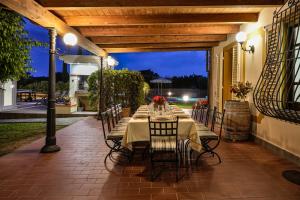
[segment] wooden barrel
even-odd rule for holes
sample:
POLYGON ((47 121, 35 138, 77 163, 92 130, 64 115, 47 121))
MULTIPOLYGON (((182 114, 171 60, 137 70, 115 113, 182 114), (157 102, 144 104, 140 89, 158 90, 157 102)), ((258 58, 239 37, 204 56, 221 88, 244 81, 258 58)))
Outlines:
POLYGON ((249 103, 246 101, 244 102, 232 100, 228 100, 230 101, 225 101, 225 103, 224 107, 226 111, 225 113, 224 124, 224 137, 227 139, 234 141, 240 141, 247 140, 249 137, 251 129, 251 115, 249 107, 249 103))

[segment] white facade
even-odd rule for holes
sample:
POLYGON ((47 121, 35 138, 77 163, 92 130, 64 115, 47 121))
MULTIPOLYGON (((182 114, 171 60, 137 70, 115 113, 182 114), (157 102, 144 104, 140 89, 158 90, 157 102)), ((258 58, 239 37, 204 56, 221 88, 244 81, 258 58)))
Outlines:
POLYGON ((118 62, 111 57, 103 58, 102 64, 100 57, 95 56, 79 55, 65 55, 67 56, 62 56, 61 59, 66 63, 70 65, 69 96, 71 100, 71 104, 73 105, 80 106, 84 100, 85 106, 86 107, 90 107, 87 105, 88 87, 87 80, 90 75, 94 72, 98 70, 102 67, 105 69, 106 68, 113 68, 116 64, 117 66, 118 62), (114 65, 113 66, 109 66, 108 62, 109 63, 114 65), (115 61, 112 62, 111 58, 115 61))
POLYGON ((16 104, 16 91, 17 85, 16 81, 9 81, 3 84, 0 84, 0 111, 3 110, 9 109, 13 108, 16 104))

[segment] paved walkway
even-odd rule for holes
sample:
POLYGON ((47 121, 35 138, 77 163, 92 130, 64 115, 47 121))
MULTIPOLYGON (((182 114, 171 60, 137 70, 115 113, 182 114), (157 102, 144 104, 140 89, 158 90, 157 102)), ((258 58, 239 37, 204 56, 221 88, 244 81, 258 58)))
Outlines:
POLYGON ((252 200, 300 200, 300 187, 286 181, 281 175, 283 170, 300 168, 291 163, 272 154, 268 151, 253 143, 230 143, 222 142, 218 151, 223 159, 223 163, 219 165, 213 165, 216 160, 209 158, 203 159, 198 168, 194 167, 188 176, 183 169, 180 174, 185 175, 179 182, 175 184, 174 170, 165 171, 154 183, 149 181, 148 161, 135 157, 133 163, 124 166, 111 164, 104 165, 104 158, 107 152, 99 124, 95 119, 87 118, 58 131, 57 140, 62 149, 60 152, 52 154, 40 154, 39 151, 45 139, 40 139, 13 152, 0 158, 0 199, 31 200, 120 200, 124 199, 141 200, 148 200, 152 199, 165 200, 189 199, 202 200, 208 199, 213 200, 235 199, 252 200))
MULTIPOLYGON (((0 119, 0 124, 3 123, 20 123, 24 122, 24 123, 41 122, 46 122, 47 119, 45 118, 29 118, 27 119, 0 119)), ((84 119, 88 117, 69 117, 67 118, 56 118, 56 125, 70 125, 76 122, 84 119)))

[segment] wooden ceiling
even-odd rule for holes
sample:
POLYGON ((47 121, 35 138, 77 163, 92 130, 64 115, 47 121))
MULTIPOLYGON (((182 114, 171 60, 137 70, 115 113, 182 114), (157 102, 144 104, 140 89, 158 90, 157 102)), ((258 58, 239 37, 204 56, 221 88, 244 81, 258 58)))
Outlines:
POLYGON ((39 4, 59 18, 101 48, 108 52, 136 52, 186 50, 206 49, 217 45, 222 41, 227 40, 227 35, 237 33, 241 24, 251 22, 257 22, 259 13, 264 7, 278 6, 284 4, 284 0, 143 0, 53 0, 36 0, 39 4))

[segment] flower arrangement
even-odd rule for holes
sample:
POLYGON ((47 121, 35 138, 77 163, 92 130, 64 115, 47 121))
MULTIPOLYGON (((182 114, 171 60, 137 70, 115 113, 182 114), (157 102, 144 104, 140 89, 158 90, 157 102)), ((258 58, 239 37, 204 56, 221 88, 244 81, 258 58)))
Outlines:
POLYGON ((164 105, 166 101, 165 97, 161 96, 154 96, 152 100, 154 104, 154 105, 159 106, 160 106, 164 105))
POLYGON ((201 99, 203 100, 199 100, 198 103, 199 105, 204 106, 208 105, 208 100, 206 99, 201 99))
POLYGON ((247 81, 246 83, 238 82, 238 84, 233 85, 231 88, 231 93, 235 94, 235 95, 237 98, 245 100, 245 97, 246 99, 248 93, 252 91, 253 88, 251 83, 247 81))

